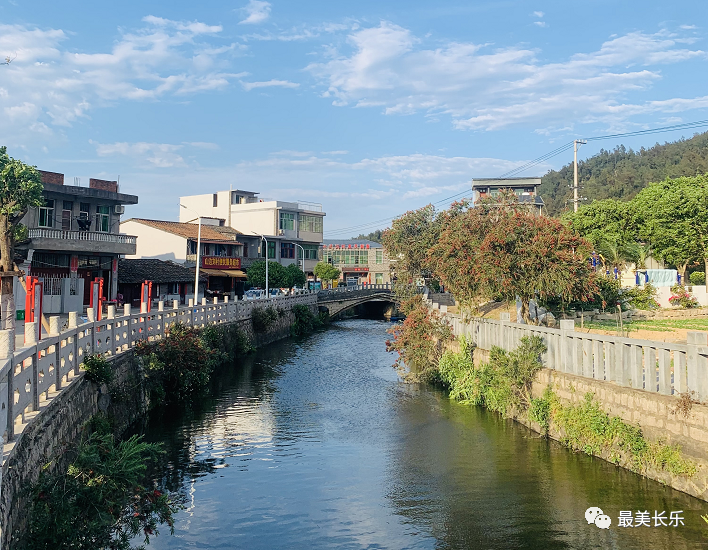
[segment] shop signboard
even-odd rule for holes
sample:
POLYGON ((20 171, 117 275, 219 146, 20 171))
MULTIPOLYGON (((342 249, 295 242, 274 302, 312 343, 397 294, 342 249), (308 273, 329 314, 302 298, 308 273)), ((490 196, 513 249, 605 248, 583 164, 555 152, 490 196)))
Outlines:
POLYGON ((232 269, 236 270, 241 268, 241 258, 239 257, 206 256, 201 256, 201 266, 202 268, 227 270, 232 269))

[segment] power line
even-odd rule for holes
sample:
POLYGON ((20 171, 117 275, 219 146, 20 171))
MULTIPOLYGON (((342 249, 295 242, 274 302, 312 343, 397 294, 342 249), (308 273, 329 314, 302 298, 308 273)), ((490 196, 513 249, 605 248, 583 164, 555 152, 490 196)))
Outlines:
MULTIPOLYGON (((584 138, 584 141, 596 141, 626 137, 647 135, 670 132, 686 129, 708 127, 708 119, 684 123, 651 129, 641 130, 630 132, 603 135, 584 138)), ((511 170, 497 177, 504 178, 512 177, 533 167, 574 147, 574 140, 567 143, 541 156, 511 170)), ((399 216, 394 216, 388 218, 374 221, 354 226, 337 229, 328 232, 328 235, 350 232, 356 230, 360 230, 384 223, 389 222, 399 216)), ((437 205, 462 196, 471 190, 467 189, 461 192, 436 202, 432 204, 437 205)))

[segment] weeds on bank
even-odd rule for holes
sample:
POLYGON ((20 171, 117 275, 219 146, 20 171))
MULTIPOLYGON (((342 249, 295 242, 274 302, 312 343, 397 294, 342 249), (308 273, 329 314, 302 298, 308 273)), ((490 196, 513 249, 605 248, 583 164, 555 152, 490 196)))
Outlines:
POLYGON ((293 337, 301 337, 311 333, 325 326, 329 321, 329 315, 327 311, 319 312, 317 316, 311 312, 310 308, 301 304, 293 306, 294 321, 290 328, 290 332, 293 337))
POLYGON ((473 364, 470 344, 461 338, 459 352, 446 351, 438 362, 437 380, 448 389, 451 398, 474 405, 482 405, 507 417, 525 417, 538 423, 546 435, 552 429, 558 434, 561 442, 571 449, 593 455, 604 456, 618 464, 624 460, 626 468, 642 473, 651 468, 688 477, 696 474, 696 464, 681 455, 680 447, 668 445, 661 441, 651 442, 645 438, 640 428, 626 423, 619 416, 611 416, 602 410, 592 393, 587 393, 579 404, 562 404, 553 390, 547 387, 541 397, 533 398, 530 393, 532 381, 542 366, 540 359, 546 348, 539 337, 523 337, 518 348, 509 353, 496 347, 491 349, 489 362, 478 367, 473 364))

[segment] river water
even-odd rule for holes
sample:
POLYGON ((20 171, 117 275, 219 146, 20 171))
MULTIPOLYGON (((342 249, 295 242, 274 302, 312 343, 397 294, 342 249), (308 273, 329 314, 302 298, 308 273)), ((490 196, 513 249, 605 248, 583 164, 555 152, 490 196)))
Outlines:
POLYGON ((212 394, 192 412, 163 414, 149 419, 146 438, 164 443, 167 452, 157 476, 172 489, 184 492, 188 507, 178 514, 174 538, 164 532, 151 542, 150 549, 406 549, 683 549, 708 548, 708 526, 699 516, 708 513, 708 504, 594 458, 572 453, 517 424, 477 408, 451 402, 441 391, 400 383, 391 365, 395 357, 384 350, 388 324, 382 321, 351 320, 334 323, 330 329, 301 342, 286 340, 261 350, 232 369, 219 372, 212 394), (620 510, 663 512, 682 511, 685 525, 674 527, 617 527, 620 510), (610 529, 602 530, 584 519, 585 509, 596 505, 613 519, 610 529))

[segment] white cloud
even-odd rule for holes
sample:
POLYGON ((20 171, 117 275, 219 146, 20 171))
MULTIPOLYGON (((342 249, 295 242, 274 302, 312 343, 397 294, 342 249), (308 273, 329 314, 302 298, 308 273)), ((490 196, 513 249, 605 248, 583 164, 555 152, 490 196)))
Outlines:
MULTIPOLYGON (((387 114, 407 114, 422 112, 431 117, 448 114, 457 129, 495 129, 515 124, 526 124, 564 127, 571 121, 596 120, 606 115, 608 121, 625 115, 620 108, 611 114, 611 109, 626 105, 630 95, 647 91, 661 76, 660 65, 706 58, 706 52, 689 47, 696 38, 664 31, 653 34, 634 32, 606 40, 597 51, 576 54, 565 60, 550 62, 541 61, 538 50, 521 47, 494 48, 490 45, 465 42, 447 42, 428 49, 410 30, 388 22, 381 22, 378 26, 356 30, 348 35, 349 51, 343 53, 331 46, 328 60, 310 64, 307 68, 324 87, 322 95, 338 106, 377 107, 387 114)), ((698 104, 688 98, 677 100, 684 109, 697 108, 698 104)), ((645 108, 642 102, 634 105, 638 112, 645 108)))
POLYGON ((241 9, 246 14, 246 18, 239 22, 239 24, 256 24, 264 22, 270 17, 271 6, 270 2, 258 0, 250 0, 248 5, 241 9))
POLYGON ((539 27, 543 28, 547 27, 547 23, 543 21, 535 21, 533 24, 539 27))
POLYGON ((222 30, 221 26, 195 22, 173 21, 153 16, 143 18, 145 26, 133 32, 123 32, 109 52, 89 53, 73 51, 69 45, 71 33, 58 29, 42 29, 16 25, 0 25, 0 51, 17 51, 17 58, 2 71, 2 113, 11 123, 0 125, 0 141, 16 144, 33 132, 30 128, 45 130, 69 125, 88 114, 92 109, 125 100, 155 100, 171 95, 178 96, 225 88, 233 80, 247 75, 228 71, 228 56, 237 53, 242 47, 230 45, 214 47, 208 43, 222 30))
POLYGON ((160 168, 182 167, 186 165, 183 157, 176 153, 184 147, 182 144, 170 144, 139 142, 135 143, 119 142, 108 144, 104 144, 91 142, 96 148, 97 154, 102 157, 115 156, 121 155, 131 157, 136 165, 142 165, 147 162, 149 166, 160 168))
POLYGON ((285 80, 279 80, 271 79, 273 80, 258 82, 241 82, 244 90, 249 91, 257 88, 272 87, 295 88, 299 87, 299 83, 295 83, 285 80))
POLYGON ((276 32, 268 31, 244 35, 241 38, 247 41, 253 40, 258 41, 280 41, 287 42, 311 40, 322 36, 328 34, 340 33, 344 31, 356 30, 359 26, 356 20, 348 23, 324 23, 317 25, 313 25, 294 27, 288 30, 276 32))
POLYGON ((532 16, 539 18, 543 18, 545 14, 541 11, 534 11, 532 14, 532 16))

